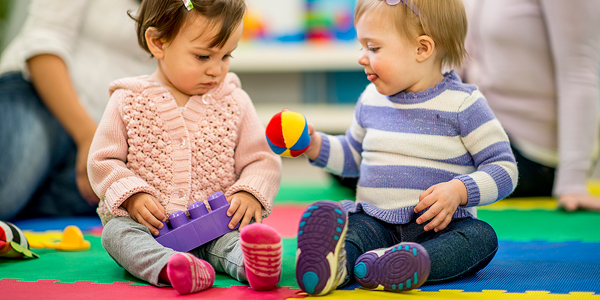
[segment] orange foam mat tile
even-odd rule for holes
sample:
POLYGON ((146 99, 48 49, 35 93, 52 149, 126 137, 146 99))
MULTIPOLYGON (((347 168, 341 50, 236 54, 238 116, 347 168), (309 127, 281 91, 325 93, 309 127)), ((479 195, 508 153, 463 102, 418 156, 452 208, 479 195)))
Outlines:
MULTIPOLYGON (((55 299, 66 300, 77 300, 86 299, 90 300, 119 299, 183 299, 172 287, 160 288, 152 286, 132 285, 130 283, 96 284, 92 282, 80 281, 73 283, 60 283, 53 280, 42 280, 35 282, 26 282, 15 279, 1 279, 0 284, 0 299, 14 300, 37 299, 51 300, 55 299)), ((227 288, 221 287, 213 287, 197 293, 185 295, 185 299, 233 299, 256 300, 273 300, 299 298, 304 298, 306 295, 299 295, 300 290, 286 287, 278 287, 272 291, 257 292, 246 286, 232 286, 227 288)))

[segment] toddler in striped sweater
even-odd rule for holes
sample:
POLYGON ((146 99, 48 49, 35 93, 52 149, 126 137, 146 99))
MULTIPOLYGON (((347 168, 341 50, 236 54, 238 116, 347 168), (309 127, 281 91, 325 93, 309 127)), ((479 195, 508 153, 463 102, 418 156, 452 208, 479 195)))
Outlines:
POLYGON ((460 0, 358 0, 354 22, 362 48, 358 61, 363 67, 370 83, 357 102, 351 126, 344 135, 334 136, 315 132, 313 125, 309 124, 312 143, 305 153, 311 164, 344 177, 359 177, 355 201, 320 201, 308 207, 300 220, 296 264, 296 278, 301 289, 312 295, 324 295, 355 280, 362 288, 401 291, 417 288, 426 281, 430 283, 454 280, 474 273, 485 267, 495 255, 498 245, 496 234, 490 226, 477 218, 475 207, 492 203, 509 195, 516 185, 518 173, 507 135, 476 86, 463 84, 454 71, 443 73, 442 67, 459 67, 467 55, 464 47, 467 25, 465 10, 460 0))

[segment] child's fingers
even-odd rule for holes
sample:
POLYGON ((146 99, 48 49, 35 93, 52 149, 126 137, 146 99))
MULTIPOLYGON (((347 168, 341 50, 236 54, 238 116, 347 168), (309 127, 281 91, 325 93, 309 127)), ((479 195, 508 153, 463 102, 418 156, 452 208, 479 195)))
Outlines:
MULTIPOLYGON (((440 211, 442 212, 437 213, 433 219, 424 227, 424 230, 427 231, 431 230, 439 226, 443 222, 447 215, 444 211, 440 211)), ((431 208, 430 211, 432 210, 431 208)))
POLYGON ((434 228, 435 232, 438 232, 444 230, 450 223, 452 219, 452 215, 448 214, 442 223, 438 226, 434 228))
POLYGON ((251 213, 245 213, 242 220, 240 224, 239 230, 241 231, 242 228, 250 223, 253 217, 253 214, 251 213))
POLYGON ((159 231, 152 225, 141 215, 139 215, 139 216, 137 219, 138 223, 139 223, 147 227, 154 236, 157 236, 159 233, 159 231))
POLYGON ((419 202, 415 207, 413 212, 418 213, 435 203, 435 198, 433 197, 429 197, 433 191, 434 187, 433 186, 428 189, 419 195, 419 202))
POLYGON ((421 224, 435 217, 439 214, 440 209, 438 206, 438 205, 433 204, 429 206, 429 209, 418 218, 417 218, 416 222, 417 224, 421 224))
POLYGON ((231 198, 233 199, 230 202, 230 206, 228 210, 227 211, 227 216, 230 217, 236 213, 236 212, 239 208, 241 204, 241 200, 240 202, 239 199, 235 198, 231 198))
POLYGON ((259 210, 256 210, 254 214, 254 218, 257 223, 262 223, 262 213, 261 209, 257 209, 259 210))
POLYGON ((159 200, 153 197, 152 196, 153 204, 152 208, 149 207, 150 212, 159 220, 164 221, 166 221, 166 216, 165 209, 159 201, 159 200))
POLYGON ((228 226, 229 226, 230 229, 232 229, 241 221, 245 214, 246 208, 241 206, 235 211, 235 212, 231 219, 231 220, 228 226))
POLYGON ((315 132, 314 125, 310 123, 308 123, 307 126, 308 126, 308 130, 309 136, 313 134, 315 132))
MULTIPOLYGON (((161 228, 163 225, 161 221, 157 219, 150 209, 149 207, 145 207, 139 212, 141 216, 141 218, 139 218, 144 220, 146 224, 148 224, 153 227, 153 229, 161 228)), ((158 233, 158 230, 155 231, 158 233)))

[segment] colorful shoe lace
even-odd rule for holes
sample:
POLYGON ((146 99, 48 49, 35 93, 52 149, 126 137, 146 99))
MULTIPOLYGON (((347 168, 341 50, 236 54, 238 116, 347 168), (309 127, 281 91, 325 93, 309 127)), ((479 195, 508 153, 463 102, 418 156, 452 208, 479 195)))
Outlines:
POLYGON ((247 277, 250 285, 254 290, 261 291, 270 290, 274 289, 279 282, 281 277, 282 265, 282 245, 280 235, 270 226, 258 223, 254 223, 243 227, 240 236, 240 242, 244 258, 244 263, 247 277))
POLYGON ((429 256, 425 249, 420 245, 416 243, 404 242, 389 248, 382 248, 366 252, 357 259, 354 269, 355 279, 360 286, 366 289, 381 289, 394 292, 410 290, 417 288, 423 284, 428 278, 430 271, 430 261, 429 256))
POLYGON ((174 253, 169 259, 166 268, 166 273, 171 284, 180 294, 188 294, 198 292, 209 288, 213 285, 215 278, 215 272, 212 266, 208 262, 198 258, 188 253, 174 253))
POLYGON ((298 234, 298 246, 296 256, 296 277, 299 287, 305 292, 312 295, 323 295, 332 291, 343 282, 347 274, 345 251, 344 247, 347 228, 347 219, 346 212, 338 203, 331 201, 319 201, 309 206, 303 214, 300 220, 298 234))

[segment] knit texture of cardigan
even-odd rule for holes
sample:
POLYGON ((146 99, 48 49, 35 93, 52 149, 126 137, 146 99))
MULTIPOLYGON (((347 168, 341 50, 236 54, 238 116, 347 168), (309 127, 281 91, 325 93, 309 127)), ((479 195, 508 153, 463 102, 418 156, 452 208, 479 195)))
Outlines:
POLYGON ((88 161, 88 173, 92 187, 101 200, 97 211, 104 224, 116 216, 130 216, 121 204, 132 195, 141 192, 150 194, 159 200, 166 210, 167 216, 178 210, 186 211, 189 205, 198 201, 206 202, 209 195, 220 190, 229 196, 239 191, 245 191, 254 195, 263 206, 262 216, 268 216, 272 209, 273 200, 278 192, 281 176, 281 158, 271 151, 265 137, 265 130, 248 95, 242 89, 238 77, 230 72, 220 85, 203 95, 191 96, 182 113, 169 91, 150 76, 120 79, 110 84, 111 97, 93 140, 88 161))
POLYGON ((419 203, 419 195, 433 185, 455 179, 461 180, 467 188, 468 204, 457 208, 453 218, 476 216, 475 206, 490 204, 509 195, 516 185, 518 173, 515 160, 506 134, 482 95, 474 85, 464 85, 453 71, 445 74, 444 80, 426 91, 415 93, 402 92, 388 97, 378 93, 374 84, 368 86, 357 103, 352 124, 345 135, 333 136, 322 134, 322 144, 319 157, 311 163, 341 176, 359 177, 355 202, 342 200, 342 204, 348 212, 362 211, 387 223, 404 224, 415 218, 414 207, 419 203))

